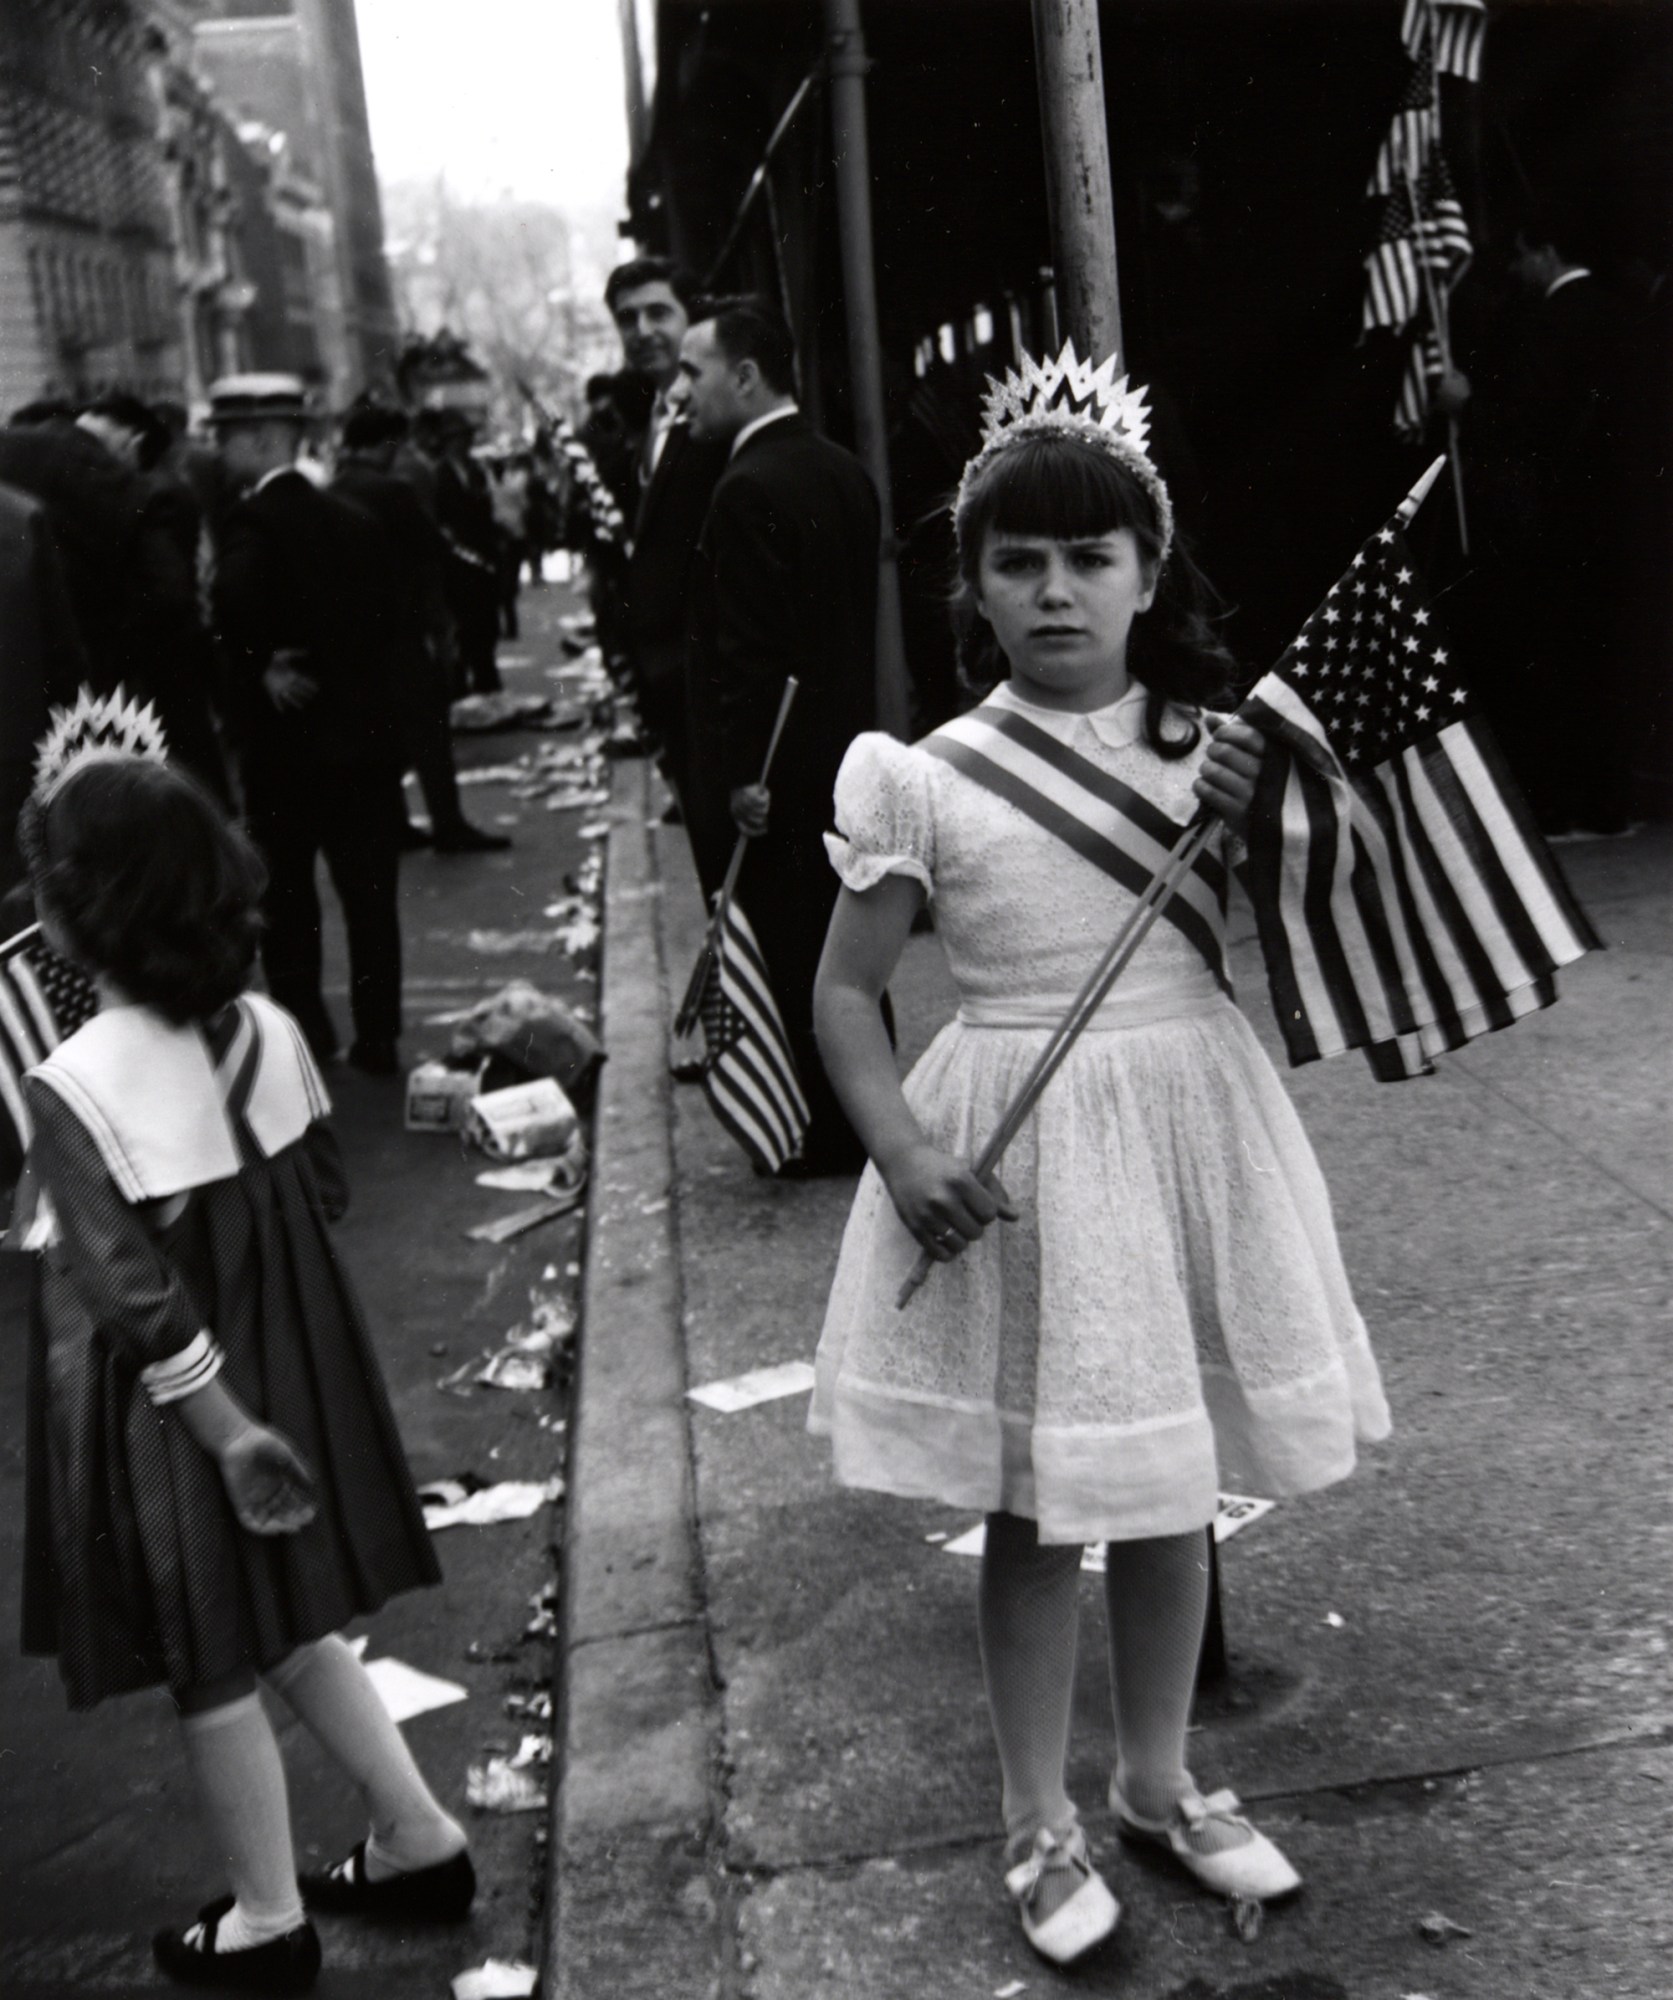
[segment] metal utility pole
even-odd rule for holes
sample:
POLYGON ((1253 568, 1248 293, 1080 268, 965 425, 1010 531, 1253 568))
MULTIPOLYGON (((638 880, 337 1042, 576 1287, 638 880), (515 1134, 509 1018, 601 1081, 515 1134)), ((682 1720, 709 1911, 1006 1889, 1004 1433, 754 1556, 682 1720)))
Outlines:
POLYGON ((644 90, 644 68, 639 36, 637 0, 618 0, 618 15, 622 46, 630 167, 637 167, 645 152, 649 129, 649 113, 644 90))
POLYGON ((871 218, 871 196, 865 89, 868 67, 857 0, 824 0, 839 229, 847 334, 858 453, 877 487, 882 509, 877 651, 877 709, 880 726, 904 736, 910 712, 885 422, 871 218))
POLYGON ((1031 0, 1043 134, 1052 253, 1063 331, 1083 357, 1096 361, 1123 351, 1111 178, 1097 0, 1031 0))

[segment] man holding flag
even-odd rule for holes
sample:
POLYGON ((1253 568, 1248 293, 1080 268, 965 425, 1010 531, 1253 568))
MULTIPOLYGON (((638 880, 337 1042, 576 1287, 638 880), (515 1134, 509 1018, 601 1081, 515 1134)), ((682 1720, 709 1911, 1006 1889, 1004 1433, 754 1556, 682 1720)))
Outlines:
MULTIPOLYGON (((685 337, 681 361, 693 440, 723 442, 730 448, 699 546, 693 595, 689 690, 693 738, 691 818, 694 847, 715 827, 752 838, 723 934, 742 940, 739 913, 747 910, 756 965, 752 978, 773 999, 808 1108, 801 1146, 766 1145, 736 1121, 743 1106, 717 1092, 717 1049, 710 1039, 710 1100, 762 1169, 799 1175, 858 1172, 864 1156, 825 1077, 812 1029, 812 988, 839 884, 823 851, 836 774, 850 741, 873 724, 880 508, 869 478, 858 459, 818 433, 796 407, 794 340, 780 312, 766 299, 721 300, 685 337), (800 683, 776 751, 770 788, 759 781, 789 678, 800 683)), ((757 1111, 788 1133, 797 1121, 777 1064, 762 1063, 757 1111)))

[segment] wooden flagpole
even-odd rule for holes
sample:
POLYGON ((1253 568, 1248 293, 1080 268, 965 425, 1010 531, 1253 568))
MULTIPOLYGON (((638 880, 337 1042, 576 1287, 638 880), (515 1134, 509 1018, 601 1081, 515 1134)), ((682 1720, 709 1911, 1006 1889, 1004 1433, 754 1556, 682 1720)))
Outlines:
MULTIPOLYGON (((1426 243, 1427 221, 1416 178, 1408 161, 1405 168, 1405 177, 1417 240, 1417 261, 1425 290, 1443 369, 1448 375, 1453 371, 1446 295, 1439 288, 1429 262, 1426 243)), ((1470 554, 1457 414, 1449 411, 1447 415, 1448 452, 1462 554, 1470 554)))
MULTIPOLYGON (((702 996, 739 875, 752 835, 738 834, 715 908, 673 1027, 676 1037, 690 1035, 700 1016, 702 996)), ((799 682, 792 675, 786 681, 758 783, 765 787, 799 682)))

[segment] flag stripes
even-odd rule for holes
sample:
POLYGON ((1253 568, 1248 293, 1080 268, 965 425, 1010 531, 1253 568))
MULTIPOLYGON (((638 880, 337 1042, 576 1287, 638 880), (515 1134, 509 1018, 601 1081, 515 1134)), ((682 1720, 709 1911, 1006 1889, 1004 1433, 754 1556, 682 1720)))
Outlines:
POLYGON ((1485 0, 1406 0, 1400 32, 1403 46, 1415 62, 1428 46, 1437 72, 1478 83, 1486 26, 1485 0))
POLYGON ((1443 373, 1443 359, 1438 336, 1431 327, 1414 335, 1410 345, 1396 408, 1395 427, 1399 435, 1409 441, 1420 439, 1427 423, 1434 384, 1443 373))
POLYGON ((19 1150, 27 1150, 32 1128, 22 1090, 23 1076, 94 1014, 97 1002, 90 981, 42 943, 38 926, 32 926, 0 945, 0 1106, 13 1128, 19 1150))
POLYGON ((799 1152, 809 1119, 808 1108, 765 964, 750 926, 734 896, 726 905, 714 950, 707 965, 699 1012, 708 1049, 702 1084, 716 1117, 763 1172, 775 1172, 799 1152))
POLYGON ((1472 715, 1404 539, 1411 503, 1366 544, 1272 671, 1238 710, 1268 738, 1249 833, 1249 884, 1278 1018, 1293 1064, 1362 1048, 1385 1080, 1424 1073, 1437 1055, 1554 1002, 1556 971, 1599 943, 1533 823, 1484 722, 1472 715))

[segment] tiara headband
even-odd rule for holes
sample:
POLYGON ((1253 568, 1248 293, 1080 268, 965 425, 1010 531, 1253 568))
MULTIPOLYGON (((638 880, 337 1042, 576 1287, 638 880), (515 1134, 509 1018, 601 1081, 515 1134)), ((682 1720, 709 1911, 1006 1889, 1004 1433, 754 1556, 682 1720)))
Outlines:
POLYGON ((50 728, 37 747, 33 791, 35 803, 44 809, 76 771, 93 762, 133 757, 156 762, 166 761, 167 741, 159 718, 151 704, 131 701, 121 687, 101 699, 83 685, 72 707, 56 707, 50 711, 50 728))
POLYGON ((1050 434, 1077 437, 1104 450, 1140 482, 1154 506, 1161 561, 1170 550, 1175 526, 1169 492, 1146 449, 1150 419, 1143 386, 1129 386, 1128 375, 1116 376, 1117 357, 1113 354, 1097 367, 1078 358, 1071 339, 1056 358, 1040 361, 1025 353, 1020 358, 1020 370, 1008 370, 1002 382, 991 377, 983 407, 982 444, 964 469, 953 511, 956 518, 962 511, 972 482, 983 468, 1024 438, 1050 434))

